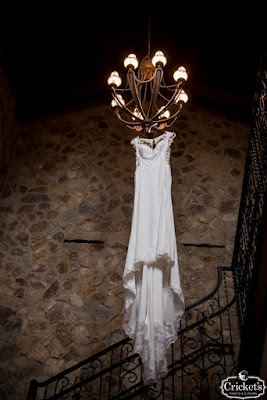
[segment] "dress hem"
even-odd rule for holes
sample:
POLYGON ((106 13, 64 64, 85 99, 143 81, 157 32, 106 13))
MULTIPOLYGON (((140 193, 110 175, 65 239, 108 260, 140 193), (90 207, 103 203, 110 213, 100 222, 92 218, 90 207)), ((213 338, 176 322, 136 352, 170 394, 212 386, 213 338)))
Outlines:
MULTIPOLYGON (((177 317, 175 325, 176 327, 176 334, 173 336, 164 341, 164 349, 163 354, 160 355, 165 358, 166 353, 169 348, 177 339, 179 335, 178 331, 179 331, 178 325, 180 325, 180 322, 184 313, 184 310, 181 310, 180 315, 177 317)), ((162 379, 168 375, 168 367, 165 366, 161 371, 157 370, 157 372, 156 376, 149 376, 146 378, 144 378, 144 385, 150 385, 154 383, 160 383, 161 379, 162 379)), ((130 339, 135 341, 135 345, 134 350, 141 358, 143 363, 143 360, 141 346, 139 347, 141 348, 136 348, 136 333, 127 327, 127 323, 123 322, 122 326, 127 337, 128 336, 130 339)), ((160 334, 158 337, 160 343, 160 334)))

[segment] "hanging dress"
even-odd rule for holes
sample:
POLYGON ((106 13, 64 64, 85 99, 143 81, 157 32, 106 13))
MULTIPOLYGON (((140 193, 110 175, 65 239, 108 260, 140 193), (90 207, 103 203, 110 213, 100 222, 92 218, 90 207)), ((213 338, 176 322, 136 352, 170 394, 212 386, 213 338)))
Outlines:
POLYGON ((176 134, 171 132, 167 132, 154 139, 141 138, 138 136, 130 142, 135 147, 136 155, 135 188, 134 205, 131 230, 123 278, 123 285, 125 289, 125 313, 123 321, 123 327, 126 333, 131 339, 135 339, 135 351, 142 357, 144 384, 150 384, 158 381, 168 373, 166 354, 167 348, 176 341, 180 320, 185 310, 183 294, 180 281, 176 240, 173 213, 171 193, 172 178, 170 164, 170 147, 176 134))

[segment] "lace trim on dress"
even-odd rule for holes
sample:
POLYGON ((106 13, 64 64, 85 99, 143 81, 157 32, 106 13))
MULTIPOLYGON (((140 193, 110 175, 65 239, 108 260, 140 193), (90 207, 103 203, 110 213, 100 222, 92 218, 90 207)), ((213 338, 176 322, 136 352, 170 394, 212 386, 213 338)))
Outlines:
POLYGON ((171 146, 170 146, 176 136, 176 133, 174 132, 168 132, 169 136, 168 134, 168 143, 169 145, 167 150, 165 154, 165 159, 168 165, 170 165, 171 146))
MULTIPOLYGON (((139 354, 143 360, 147 360, 151 359, 151 355, 154 354, 151 361, 147 363, 143 371, 144 376, 144 380, 147 385, 157 382, 168 374, 168 367, 166 357, 166 352, 167 348, 166 343, 164 339, 164 333, 160 325, 155 323, 153 327, 154 339, 154 345, 152 349, 151 336, 149 332, 149 324, 145 321, 144 321, 138 325, 138 331, 135 337, 135 352, 139 354), (157 370, 157 374, 155 373, 157 370)), ((128 336, 131 337, 131 332, 128 332, 128 336)), ((177 336, 173 338, 173 342, 176 340, 177 336)))
POLYGON ((154 151, 158 144, 159 143, 164 140, 167 136, 167 133, 165 133, 155 138, 142 138, 138 136, 138 143, 147 145, 149 147, 154 151), (155 143, 155 148, 154 146, 155 143))
MULTIPOLYGON (((130 292, 126 293, 126 312, 123 321, 123 327, 127 336, 135 340, 135 344, 134 351, 140 355, 143 360, 147 360, 143 371, 145 384, 149 384, 160 381, 160 379, 166 376, 168 372, 166 352, 170 345, 177 340, 180 321, 184 312, 183 294, 178 284, 170 286, 170 267, 168 268, 163 264, 161 259, 161 268, 164 269, 164 278, 163 285, 164 291, 168 293, 168 298, 173 299, 174 307, 177 311, 170 322, 165 315, 163 325, 158 323, 154 318, 152 322, 147 317, 141 320, 137 319, 133 329, 130 321, 132 314, 131 306, 133 306, 136 295, 127 285, 124 285, 125 288, 129 288, 130 292), (154 333, 151 339, 151 331, 154 333)), ((140 268, 139 272, 135 272, 136 287, 138 293, 142 282, 142 274, 140 268)))
POLYGON ((138 144, 138 140, 136 136, 135 138, 130 141, 130 144, 134 147, 136 156, 136 168, 138 167, 140 163, 139 162, 140 155, 139 154, 137 144, 138 144))
POLYGON ((149 325, 147 321, 143 321, 138 323, 138 330, 136 334, 128 330, 126 333, 130 338, 135 339, 135 346, 134 351, 138 353, 143 360, 149 360, 154 353, 154 358, 151 363, 147 363, 143 371, 145 384, 149 385, 156 382, 160 382, 160 379, 165 377, 168 373, 168 368, 166 356, 167 349, 177 340, 179 326, 173 327, 165 323, 164 330, 162 329, 161 325, 154 322, 153 326, 154 340, 154 347, 151 346, 151 336, 149 332, 149 325))
POLYGON ((174 132, 166 132, 168 133, 169 143, 171 144, 175 138, 176 137, 176 133, 174 132))
POLYGON ((159 143, 166 139, 168 140, 168 147, 165 154, 165 159, 168 165, 170 165, 170 157, 171 151, 170 147, 172 143, 176 136, 176 132, 169 132, 167 131, 158 137, 151 139, 153 138, 142 138, 138 136, 131 140, 130 143, 135 149, 136 155, 136 166, 137 168, 140 164, 140 156, 138 148, 138 145, 143 144, 147 146, 154 151, 155 151, 159 143), (155 147, 153 147, 154 142, 155 143, 155 147))

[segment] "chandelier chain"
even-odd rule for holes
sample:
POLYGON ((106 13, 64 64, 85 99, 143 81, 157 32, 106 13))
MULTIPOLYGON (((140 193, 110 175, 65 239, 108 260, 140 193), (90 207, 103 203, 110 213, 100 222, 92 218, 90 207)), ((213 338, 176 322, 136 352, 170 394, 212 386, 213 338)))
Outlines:
POLYGON ((149 4, 149 8, 148 25, 148 59, 152 58, 151 57, 151 16, 152 4, 152 0, 150 0, 149 4))

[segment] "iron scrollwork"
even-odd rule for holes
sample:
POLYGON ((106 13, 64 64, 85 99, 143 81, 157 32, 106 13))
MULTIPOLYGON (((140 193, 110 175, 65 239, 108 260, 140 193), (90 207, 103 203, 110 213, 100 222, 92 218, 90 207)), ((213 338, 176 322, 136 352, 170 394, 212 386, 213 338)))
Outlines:
POLYGON ((148 386, 143 386, 142 373, 142 364, 140 356, 134 353, 134 346, 132 341, 128 338, 121 341, 81 363, 42 383, 36 383, 37 387, 35 396, 33 390, 33 384, 27 400, 40 399, 44 400, 67 399, 81 400, 86 399, 94 400, 109 399, 109 400, 134 398, 140 396, 145 399, 168 399, 185 398, 185 394, 190 394, 192 399, 204 398, 207 393, 211 394, 214 399, 219 396, 219 388, 221 379, 229 374, 235 367, 234 349, 235 345, 233 336, 231 308, 235 304, 234 299, 229 297, 227 279, 231 273, 231 267, 218 267, 218 281, 214 290, 203 299, 187 307, 180 324, 177 341, 171 345, 168 351, 168 374, 161 382, 148 386), (40 387, 46 387, 46 394, 42 397, 38 397, 37 392, 40 387), (53 394, 51 390, 52 384, 55 389, 53 394))
POLYGON ((267 82, 266 59, 266 57, 262 57, 261 66, 258 73, 257 88, 254 99, 253 121, 252 123, 248 146, 248 151, 245 169, 239 213, 232 264, 233 276, 234 280, 240 337, 242 339, 250 293, 252 279, 257 273, 257 264, 262 236, 262 232, 264 212, 266 208, 267 186, 267 122, 266 118, 267 82))

